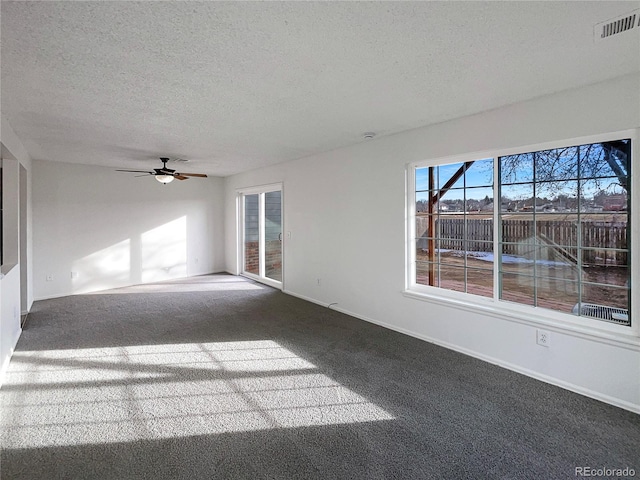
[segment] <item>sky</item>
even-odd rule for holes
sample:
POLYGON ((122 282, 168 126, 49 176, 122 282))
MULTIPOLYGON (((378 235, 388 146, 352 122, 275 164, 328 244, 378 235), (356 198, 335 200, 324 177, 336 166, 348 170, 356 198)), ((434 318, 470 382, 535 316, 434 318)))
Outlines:
MULTIPOLYGON (((578 181, 574 180, 577 176, 576 147, 538 152, 538 162, 545 157, 548 161, 535 164, 537 174, 553 180, 559 178, 561 180, 535 183, 536 197, 554 199, 561 195, 571 198, 578 198, 578 181)), ((465 178, 461 177, 445 195, 442 200, 454 200, 463 199, 465 182, 467 188, 466 195, 467 199, 478 199, 493 198, 493 159, 489 158, 475 161, 465 173, 465 178)), ((607 163, 602 160, 602 148, 600 144, 585 145, 590 148, 593 163, 581 159, 580 164, 597 171, 589 172, 588 176, 612 176, 608 178, 581 180, 582 198, 591 199, 598 191, 603 190, 609 194, 624 193, 618 179, 607 163)), ((533 156, 529 162, 526 157, 518 160, 518 168, 513 175, 508 177, 509 183, 513 181, 530 182, 513 185, 502 184, 501 196, 516 200, 525 200, 533 197, 533 156)), ((416 168, 416 201, 428 200, 428 167, 416 168)), ((441 188, 464 163, 436 166, 435 189, 441 188)), ((580 151, 588 151, 581 146, 580 151)))

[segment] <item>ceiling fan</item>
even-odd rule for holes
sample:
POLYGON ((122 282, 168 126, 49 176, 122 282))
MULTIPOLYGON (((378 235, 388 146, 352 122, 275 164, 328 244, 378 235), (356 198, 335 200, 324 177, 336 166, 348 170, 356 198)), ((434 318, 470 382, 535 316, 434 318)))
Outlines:
POLYGON ((162 156, 160 159, 163 163, 163 167, 159 168, 154 168, 153 171, 133 170, 115 170, 122 172, 139 173, 146 174, 140 176, 153 175, 158 182, 165 184, 169 183, 175 179, 182 180, 186 180, 190 177, 196 177, 207 178, 207 174, 191 173, 186 173, 178 172, 174 169, 167 168, 167 163, 170 159, 162 156))

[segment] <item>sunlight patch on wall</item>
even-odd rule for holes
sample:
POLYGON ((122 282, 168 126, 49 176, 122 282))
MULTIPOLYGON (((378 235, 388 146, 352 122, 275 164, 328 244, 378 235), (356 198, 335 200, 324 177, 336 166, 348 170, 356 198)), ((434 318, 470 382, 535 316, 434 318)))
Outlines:
POLYGON ((142 282, 145 283, 187 276, 187 227, 186 216, 184 216, 141 234, 141 242, 142 282))
POLYGON ((111 288, 116 285, 123 285, 130 282, 130 240, 126 239, 82 258, 73 262, 72 271, 77 273, 72 280, 72 289, 74 293, 81 293, 103 289, 107 288, 111 288))
POLYGON ((93 444, 263 430, 393 420, 392 415, 319 371, 316 366, 273 341, 249 341, 136 346, 108 348, 19 352, 15 354, 3 388, 4 448, 34 448, 47 446, 93 444))

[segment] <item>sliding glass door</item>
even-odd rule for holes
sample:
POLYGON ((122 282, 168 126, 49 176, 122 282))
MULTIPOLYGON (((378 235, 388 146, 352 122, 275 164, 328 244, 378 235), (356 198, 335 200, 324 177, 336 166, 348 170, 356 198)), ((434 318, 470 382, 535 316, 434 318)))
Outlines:
POLYGON ((241 273, 247 276, 255 278, 275 287, 282 288, 282 194, 282 185, 273 185, 254 189, 240 191, 240 198, 242 237, 242 244, 241 273))

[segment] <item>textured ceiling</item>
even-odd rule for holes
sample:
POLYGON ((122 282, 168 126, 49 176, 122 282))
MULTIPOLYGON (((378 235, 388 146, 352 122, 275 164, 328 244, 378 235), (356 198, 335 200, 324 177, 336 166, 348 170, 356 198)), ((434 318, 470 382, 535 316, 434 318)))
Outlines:
POLYGON ((640 71, 640 37, 632 31, 595 44, 592 25, 640 7, 638 2, 102 2, 1 2, 2 111, 34 159, 134 168, 156 165, 159 155, 190 159, 188 170, 223 176, 360 142, 365 131, 385 135, 478 112, 570 88, 640 71))

